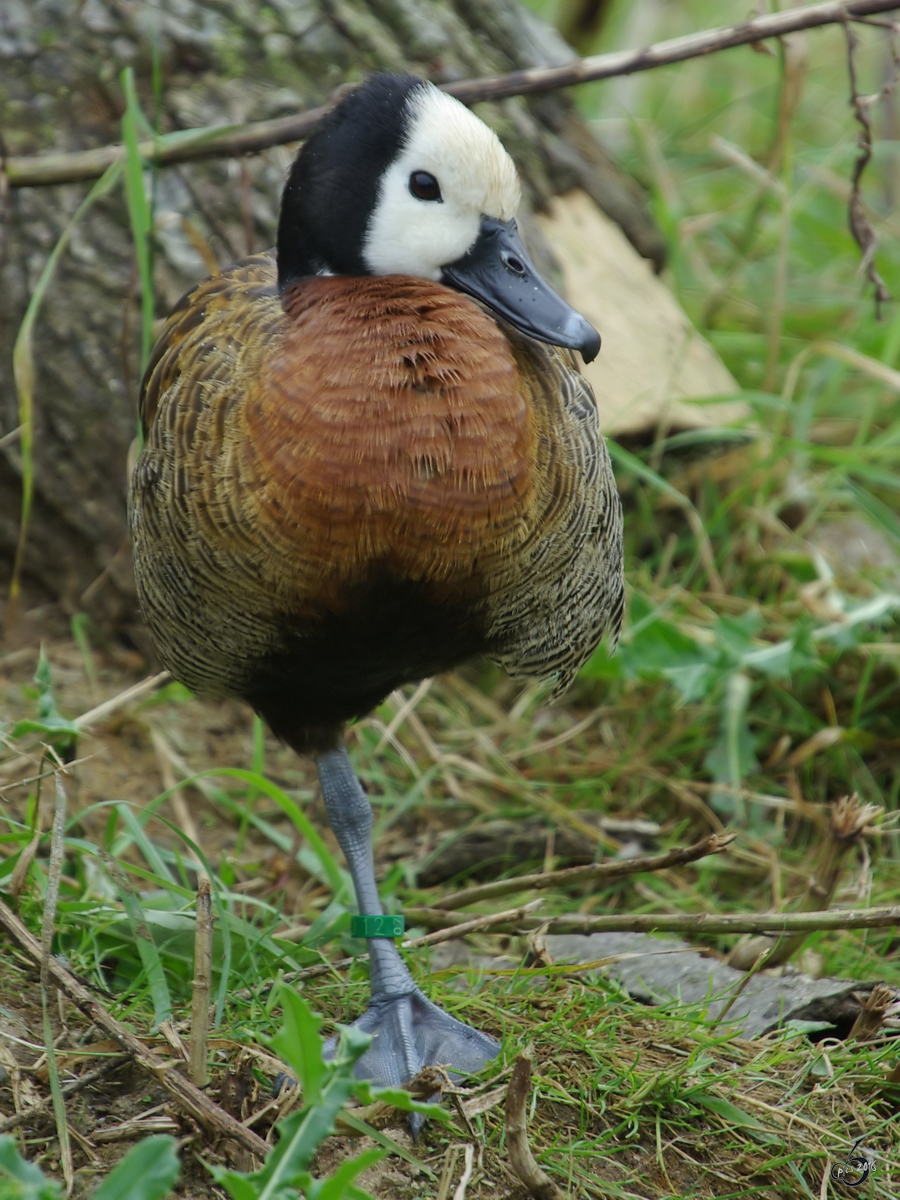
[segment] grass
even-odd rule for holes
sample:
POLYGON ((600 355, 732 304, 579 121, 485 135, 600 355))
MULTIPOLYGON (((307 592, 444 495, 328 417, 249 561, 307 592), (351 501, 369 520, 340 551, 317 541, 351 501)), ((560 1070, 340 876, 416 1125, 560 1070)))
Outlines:
MULTIPOLYGON (((740 834, 728 856, 587 891, 549 893, 542 912, 754 912, 795 907, 806 892, 831 804, 852 791, 887 814, 846 862, 835 905, 900 904, 900 597, 900 305, 877 320, 845 214, 856 147, 841 31, 810 33, 808 69, 744 49, 578 92, 585 112, 648 189, 672 250, 667 280, 736 377, 749 417, 739 428, 611 447, 627 512, 629 618, 617 655, 597 652, 564 702, 553 708, 485 666, 391 698, 351 733, 351 753, 373 799, 384 894, 392 907, 439 902, 452 880, 427 894, 416 888, 409 859, 433 853, 443 832, 534 815, 584 836, 600 814, 656 819, 663 847, 726 825, 740 834), (800 97, 780 126, 778 95, 788 81, 800 97)), ((252 1078, 265 1090, 272 1075, 267 1047, 281 1020, 273 981, 362 948, 349 937, 347 877, 332 852, 310 767, 276 745, 243 709, 194 702, 175 684, 72 742, 70 719, 130 681, 80 623, 77 638, 51 636, 36 690, 29 684, 38 656, 9 663, 0 708, 7 716, 8 759, 55 738, 61 755, 89 756, 72 783, 54 946, 133 1028, 150 1033, 170 1011, 177 1022, 190 1010, 196 860, 211 874, 217 916, 211 1068, 214 1087, 248 1053, 252 1078), (157 784, 166 762, 196 827, 188 840, 172 816, 176 793, 157 784)), ((641 1008, 612 983, 526 957, 527 944, 481 935, 474 949, 508 956, 464 977, 415 951, 412 965, 434 998, 465 1020, 503 1036, 504 1053, 486 1072, 481 1095, 500 1094, 518 1046, 534 1043, 536 1067, 530 1139, 543 1168, 574 1196, 825 1196, 823 1177, 861 1135, 881 1156, 866 1188, 872 1197, 898 1194, 897 1095, 879 1090, 898 1053, 888 1035, 863 1045, 799 1027, 750 1043, 710 1024, 702 1009, 641 1008)), ((399 1164, 403 1180, 359 1184, 382 1196, 434 1197, 454 1144, 474 1143, 482 1154, 467 1197, 515 1195, 505 1168, 502 1104, 478 1112, 477 1095, 449 1105, 455 1128, 432 1127, 399 1164)), ((48 781, 7 788, 0 822, 0 889, 38 931, 49 885, 48 781)), ((806 942, 801 963, 830 975, 900 984, 900 944, 893 929, 818 933, 806 942)), ((880 141, 862 185, 880 241, 878 269, 900 295, 900 160, 896 141, 880 141)), ((303 993, 329 1023, 355 1016, 365 1003, 366 972, 360 964, 303 981, 303 993)), ((652 40, 742 18, 741 5, 697 1, 657 8, 652 40)), ((0 1004, 36 1033, 41 1004, 23 964, 13 957, 0 974, 0 1004)), ((857 63, 864 91, 879 87, 888 59, 882 30, 865 29, 857 63)), ((28 1125, 26 1156, 58 1173, 58 1146, 51 1119, 28 1125)), ((108 1171, 112 1150, 74 1148, 79 1189, 108 1171)), ((181 1153, 187 1195, 207 1185, 195 1156, 217 1153, 197 1139, 181 1153)), ((72 1071, 89 1028, 71 1012, 63 1072, 72 1071)), ((153 1085, 135 1079, 121 1086, 141 1114, 153 1085)), ((628 31, 629 5, 617 6, 609 45, 628 31)), ((734 938, 705 938, 711 951, 727 952, 734 938)), ((505 862, 493 872, 520 874, 527 864, 505 862)), ((39 774, 34 760, 9 782, 39 774)), ((10 1093, 0 1083, 0 1107, 12 1112, 10 1093)), ((875 134, 891 128, 875 108, 875 134)), ((69 1099, 70 1124, 86 1115, 69 1099)))

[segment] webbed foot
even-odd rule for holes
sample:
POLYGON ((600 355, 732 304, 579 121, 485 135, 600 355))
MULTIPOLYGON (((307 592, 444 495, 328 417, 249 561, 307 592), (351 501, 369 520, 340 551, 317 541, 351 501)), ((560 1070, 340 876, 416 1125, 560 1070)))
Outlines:
MULTIPOLYGON (((374 1036, 375 1040, 354 1067, 357 1078, 369 1080, 379 1086, 402 1086, 428 1065, 444 1065, 452 1072, 463 1074, 475 1073, 498 1054, 500 1046, 495 1039, 464 1024, 434 1004, 417 988, 400 995, 373 995, 365 1012, 353 1023, 353 1027, 374 1036)), ((334 1056, 338 1037, 331 1037, 323 1048, 326 1058, 334 1056)))

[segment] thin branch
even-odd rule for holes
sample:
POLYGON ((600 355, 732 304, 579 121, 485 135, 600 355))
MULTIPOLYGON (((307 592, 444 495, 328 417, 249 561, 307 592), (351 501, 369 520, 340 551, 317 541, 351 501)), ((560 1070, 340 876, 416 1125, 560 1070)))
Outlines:
POLYGON ((166 671, 147 677, 74 719, 79 731, 84 731, 128 704, 134 702, 155 691, 171 681, 173 677, 166 671))
MULTIPOLYGON (((831 0, 821 3, 764 15, 740 24, 708 30, 661 42, 644 48, 582 58, 559 67, 527 69, 503 75, 454 82, 443 89, 467 104, 557 89, 571 85, 640 72, 810 28, 858 19, 900 8, 896 0, 831 0)), ((297 141, 309 135, 320 119, 347 93, 346 85, 335 92, 323 106, 298 115, 266 121, 179 132, 140 144, 141 155, 160 166, 207 158, 238 156, 297 141)), ((16 187, 49 185, 97 178, 125 153, 121 145, 111 145, 87 151, 30 156, 12 156, 0 161, 0 182, 16 187)))
MULTIPOLYGON (((402 944, 403 948, 410 949, 433 945, 475 932, 494 931, 500 926, 516 928, 529 919, 530 913, 542 904, 543 900, 536 900, 502 913, 488 914, 473 917, 457 916, 450 926, 439 928, 437 932, 415 938, 405 940, 402 944)), ((412 921, 417 921, 416 913, 434 910, 405 909, 412 921)), ((539 925, 544 922, 538 920, 539 925)))
MULTIPOLYGON (((102 1079, 113 1071, 131 1061, 131 1055, 118 1055, 108 1060, 98 1067, 82 1075, 62 1087, 62 1094, 65 1099, 81 1090, 102 1079)), ((49 1112, 53 1101, 49 1099, 24 1109, 0 1122, 0 1134, 5 1133, 23 1124, 29 1124, 49 1112)))
MULTIPOLYGON (((671 914, 614 915, 602 916, 576 913, 553 918, 542 916, 534 917, 527 911, 532 905, 475 919, 468 915, 425 907, 406 907, 403 912, 410 922, 433 928, 435 932, 402 942, 402 949, 412 949, 432 945, 473 932, 516 934, 539 928, 548 934, 608 932, 748 933, 782 934, 786 932, 885 927, 900 925, 900 906, 855 910, 831 910, 805 913, 728 915, 700 914, 693 915, 671 914), (514 923, 510 918, 510 912, 523 914, 514 923)), ((364 954, 316 964, 283 975, 280 982, 292 984, 331 974, 339 978, 339 972, 369 957, 364 954)), ((238 1003, 258 997, 258 988, 244 988, 230 995, 229 1001, 238 1003)), ((179 1022, 178 1029, 188 1029, 188 1022, 179 1022)))
MULTIPOLYGON (((116 1020, 91 992, 68 971, 56 957, 52 956, 46 962, 47 975, 52 984, 72 1000, 91 1022, 114 1038, 132 1057, 166 1089, 180 1107, 206 1128, 217 1135, 234 1140, 261 1160, 265 1159, 271 1147, 256 1134, 231 1116, 179 1072, 170 1061, 162 1058, 116 1020)), ((42 963, 41 946, 6 904, 0 901, 0 924, 26 955, 38 966, 42 963)))
MULTIPOLYGON (((524 916, 517 924, 499 923, 490 927, 492 933, 520 934, 539 927, 549 934, 609 932, 674 932, 696 934, 768 933, 774 935, 801 931, 808 932, 825 930, 888 927, 900 924, 900 906, 855 910, 828 910, 808 912, 725 915, 706 913, 687 915, 682 914, 596 915, 576 913, 550 918, 543 916, 524 916)), ((410 922, 446 932, 469 925, 470 920, 462 914, 427 908, 407 907, 404 911, 410 922)), ((431 944, 435 934, 403 945, 431 944)))
POLYGON ((890 292, 874 265, 877 235, 865 212, 861 191, 861 181, 872 155, 872 135, 868 109, 894 90, 900 76, 900 61, 893 35, 890 40, 894 63, 893 71, 884 86, 875 96, 861 96, 858 91, 855 58, 855 52, 859 44, 857 36, 847 20, 843 21, 847 44, 848 68, 851 90, 851 103, 856 119, 861 127, 857 142, 859 153, 854 165, 848 213, 849 226, 862 254, 860 270, 873 285, 874 290, 876 318, 880 319, 882 305, 892 299, 890 292))
POLYGON ((471 904, 521 891, 554 887, 565 887, 571 884, 589 882, 595 885, 641 872, 661 870, 695 861, 708 855, 721 853, 732 843, 737 834, 714 834, 689 847, 677 847, 664 853, 610 862, 596 863, 553 871, 514 877, 464 889, 441 898, 441 910, 454 910, 471 904))

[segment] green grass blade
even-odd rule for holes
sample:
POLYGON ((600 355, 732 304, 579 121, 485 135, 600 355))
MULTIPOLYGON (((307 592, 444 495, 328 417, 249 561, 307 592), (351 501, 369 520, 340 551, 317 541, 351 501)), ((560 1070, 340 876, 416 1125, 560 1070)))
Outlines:
POLYGON ((316 828, 296 802, 268 779, 251 771, 239 768, 214 768, 197 774, 182 782, 180 786, 187 786, 195 780, 217 777, 234 778, 250 785, 276 803, 290 819, 305 838, 319 862, 322 871, 336 897, 343 895, 346 890, 345 881, 339 868, 316 828))
POLYGON ((146 368, 153 342, 154 298, 152 275, 152 215, 144 187, 144 164, 138 130, 146 125, 146 120, 137 97, 133 70, 129 67, 122 72, 121 81, 125 97, 125 111, 122 118, 122 132, 125 151, 125 186, 127 206, 134 244, 141 290, 142 323, 141 328, 141 376, 146 368))
MULTIPOLYGON (((437 1178, 432 1169, 423 1161, 383 1131, 375 1128, 349 1111, 345 1111, 342 1117, 343 1123, 357 1132, 360 1136, 370 1138, 390 1154, 398 1156, 433 1180, 437 1178)), ((447 1121, 451 1120, 447 1112, 441 1109, 441 1119, 447 1121)))
POLYGON ((33 497, 33 445, 35 373, 33 343, 36 320, 60 259, 75 229, 91 206, 115 186, 122 172, 122 162, 112 164, 91 189, 68 222, 50 253, 31 296, 16 338, 13 351, 13 371, 18 400, 18 417, 21 430, 22 489, 20 526, 9 593, 5 623, 5 635, 13 626, 18 603, 33 497))
POLYGON ((116 807, 124 828, 130 835, 133 842, 141 852, 159 882, 165 886, 171 878, 170 873, 159 851, 147 836, 143 826, 129 804, 119 803, 116 807))
MULTIPOLYGON (((172 1004, 162 962, 148 925, 140 902, 121 871, 117 871, 114 875, 138 953, 147 976, 154 1012, 154 1023, 157 1027, 163 1020, 171 1019, 172 1004)), ((120 815, 124 823, 135 822, 126 805, 119 805, 120 815)), ((168 874, 161 863, 163 875, 168 874)))
POLYGON ((55 776, 55 803, 41 940, 42 956, 40 978, 40 986, 44 1041, 55 1122, 60 1145, 59 1154, 66 1183, 67 1194, 71 1192, 74 1179, 68 1121, 56 1056, 54 1037, 50 1016, 50 980, 47 966, 52 949, 53 931, 56 917, 60 879, 63 868, 66 797, 58 772, 55 776))
POLYGON ((866 489, 849 480, 849 486, 859 507, 869 518, 876 525, 893 538, 900 541, 900 518, 894 510, 866 489))

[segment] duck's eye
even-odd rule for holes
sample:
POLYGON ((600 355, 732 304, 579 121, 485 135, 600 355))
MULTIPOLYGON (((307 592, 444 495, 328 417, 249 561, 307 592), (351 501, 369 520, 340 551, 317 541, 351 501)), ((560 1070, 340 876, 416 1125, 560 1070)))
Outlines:
POLYGON ((442 201, 439 183, 433 175, 424 171, 415 171, 410 175, 409 184, 409 190, 414 197, 424 201, 442 201))

